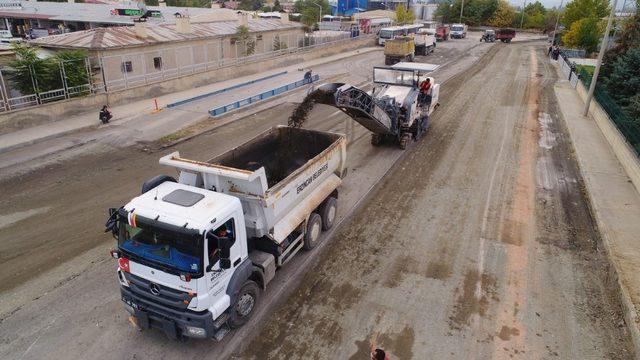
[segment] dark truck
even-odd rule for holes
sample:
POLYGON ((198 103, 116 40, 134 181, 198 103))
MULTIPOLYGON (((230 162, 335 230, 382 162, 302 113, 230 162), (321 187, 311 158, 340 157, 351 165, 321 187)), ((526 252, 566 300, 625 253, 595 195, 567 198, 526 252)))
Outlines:
POLYGON ((511 28, 503 28, 496 31, 496 37, 495 35, 496 40, 500 40, 504 43, 510 43, 513 38, 515 38, 516 34, 515 30, 511 28))

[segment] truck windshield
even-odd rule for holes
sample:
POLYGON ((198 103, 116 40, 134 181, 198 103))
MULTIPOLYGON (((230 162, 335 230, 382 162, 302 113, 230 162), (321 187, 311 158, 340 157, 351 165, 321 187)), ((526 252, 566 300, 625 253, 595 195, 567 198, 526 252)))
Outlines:
POLYGON ((373 77, 374 83, 380 83, 396 85, 415 86, 417 81, 416 76, 412 70, 405 70, 382 68, 374 68, 374 75, 373 77))
POLYGON ((463 29, 463 27, 461 26, 452 26, 451 29, 453 31, 462 31, 463 29))
POLYGON ((168 231, 147 226, 135 227, 130 225, 126 222, 121 222, 118 240, 120 249, 145 263, 150 263, 170 272, 202 273, 202 259, 204 250, 201 236, 190 236, 183 234, 168 231))
POLYGON ((391 39, 393 36, 393 31, 391 30, 381 30, 379 33, 379 37, 385 39, 391 39))

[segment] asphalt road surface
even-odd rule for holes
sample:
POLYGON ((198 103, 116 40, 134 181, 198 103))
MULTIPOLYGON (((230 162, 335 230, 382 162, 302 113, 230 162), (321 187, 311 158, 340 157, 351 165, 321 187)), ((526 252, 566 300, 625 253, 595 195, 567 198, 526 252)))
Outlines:
MULTIPOLYGON (((0 228, 0 358, 223 358, 231 356, 253 358, 367 358, 371 341, 389 350, 393 358, 480 358, 489 357, 630 358, 628 340, 599 244, 600 240, 589 214, 561 119, 556 114, 552 89, 555 73, 547 68, 540 44, 478 44, 474 37, 437 47, 444 55, 421 60, 446 64, 435 77, 442 82, 441 105, 426 137, 403 153, 394 147, 370 147, 368 132, 332 107, 317 106, 306 127, 347 133, 349 140, 349 174, 341 190, 339 218, 343 223, 312 253, 301 254, 278 273, 248 326, 227 335, 221 344, 210 341, 173 342, 157 331, 138 332, 129 325, 119 300, 114 262, 105 255, 113 240, 100 233, 106 207, 117 206, 138 193, 141 182, 164 170, 156 164, 160 155, 177 149, 155 150, 152 144, 123 147, 90 147, 42 167, 2 181, 3 207, 16 210, 3 216, 0 228)), ((283 124, 294 105, 285 102, 176 146, 187 157, 205 160, 277 124, 283 124)), ((343 79, 353 83, 366 82, 372 66, 383 64, 377 52, 333 66, 342 68, 343 79)), ((298 92, 285 99, 295 101, 302 97, 298 92)))

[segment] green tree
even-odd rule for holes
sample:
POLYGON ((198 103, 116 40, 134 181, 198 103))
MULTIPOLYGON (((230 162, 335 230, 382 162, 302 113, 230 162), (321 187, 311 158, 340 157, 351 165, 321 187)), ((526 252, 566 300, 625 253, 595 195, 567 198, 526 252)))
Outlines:
POLYGON ((610 75, 613 70, 613 65, 619 57, 624 55, 630 48, 640 48, 640 13, 636 12, 633 16, 623 21, 621 25, 621 29, 618 33, 618 38, 613 48, 606 52, 601 71, 601 74, 606 77, 610 75))
POLYGON ((452 11, 452 7, 453 3, 450 1, 444 1, 440 3, 439 3, 437 8, 435 12, 434 13, 434 18, 438 19, 439 20, 443 23, 450 23, 452 18, 453 18, 452 11))
POLYGON ((283 10, 283 9, 279 1, 280 0, 275 0, 274 4, 273 5, 273 11, 282 12, 283 10))
POLYGON ((506 0, 502 0, 498 3, 498 7, 491 18, 489 19, 488 24, 495 27, 509 27, 513 24, 516 14, 515 10, 506 0))
MULTIPOLYGON (((499 0, 465 0, 463 11, 462 22, 471 25, 479 25, 488 24, 490 19, 492 19, 499 6, 499 0)), ((456 0, 454 1, 447 1, 440 3, 435 13, 436 18, 441 19, 442 22, 447 23, 451 23, 460 21, 460 12, 462 5, 462 0, 456 0)))
POLYGON ((609 4, 608 0, 573 0, 567 4, 565 9, 561 18, 561 23, 567 28, 571 28, 572 24, 575 22, 585 18, 595 18, 600 19, 606 16, 609 12, 609 4))
POLYGON ((403 5, 398 5, 396 8, 395 17, 395 21, 399 24, 412 24, 415 20, 415 16, 412 11, 413 10, 407 10, 405 6, 403 5))
POLYGON ((627 107, 631 104, 632 98, 636 97, 633 101, 637 101, 637 95, 640 94, 640 47, 630 48, 624 55, 618 57, 613 66, 613 69, 606 82, 609 93, 621 107, 627 107))
POLYGON ((573 22, 570 29, 562 38, 563 43, 567 46, 583 49, 590 53, 596 51, 600 38, 603 32, 602 27, 598 18, 590 17, 592 18, 584 18, 577 21, 573 22))
POLYGON ((251 35, 247 26, 241 25, 237 27, 235 35, 235 43, 236 47, 240 47, 242 49, 241 52, 244 56, 252 55, 255 51, 255 47, 256 43, 254 39, 251 35))
POLYGON ((322 8, 322 14, 331 14, 331 9, 327 0, 297 0, 294 4, 295 11, 302 14, 301 22, 305 25, 311 28, 319 21, 320 15, 320 9, 319 4, 322 8))
POLYGON ((537 2, 527 4, 524 10, 524 28, 531 28, 542 29, 546 27, 547 19, 547 10, 539 1, 535 1, 537 2))
POLYGON ((50 58, 43 59, 38 56, 38 48, 15 42, 11 45, 16 57, 14 60, 9 61, 9 77, 23 95, 45 92, 50 90, 62 88, 60 69, 57 62, 50 58))
POLYGON ((78 50, 66 50, 58 52, 53 59, 63 66, 63 70, 66 81, 66 87, 73 87, 88 84, 89 82, 89 77, 86 60, 88 56, 88 52, 82 48, 78 50))
POLYGON ((241 0, 237 7, 237 9, 247 11, 255 11, 260 10, 263 6, 264 4, 262 0, 241 0))

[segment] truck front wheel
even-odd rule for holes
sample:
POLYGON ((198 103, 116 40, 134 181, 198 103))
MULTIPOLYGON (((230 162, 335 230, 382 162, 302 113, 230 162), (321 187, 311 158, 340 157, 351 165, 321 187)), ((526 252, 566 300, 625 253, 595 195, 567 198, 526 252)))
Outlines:
POLYGON ((243 285, 236 297, 235 303, 233 305, 229 318, 228 323, 231 328, 237 328, 247 323, 252 315, 258 299, 260 291, 259 286, 254 281, 248 280, 243 285))
POLYGON ((322 219, 320 215, 316 213, 312 213, 309 217, 307 224, 307 229, 304 238, 303 250, 310 250, 314 248, 318 244, 320 236, 322 229, 322 219))
POLYGON ((332 228, 335 222, 337 211, 337 199, 333 197, 328 197, 321 211, 322 227, 323 230, 326 231, 332 228))

